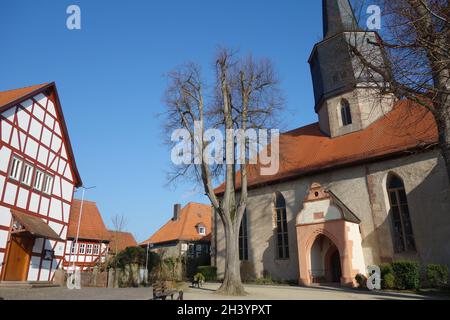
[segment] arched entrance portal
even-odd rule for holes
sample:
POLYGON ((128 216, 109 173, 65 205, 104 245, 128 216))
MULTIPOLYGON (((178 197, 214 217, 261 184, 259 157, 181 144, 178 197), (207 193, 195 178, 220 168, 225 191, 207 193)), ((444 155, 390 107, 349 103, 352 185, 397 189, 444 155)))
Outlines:
POLYGON ((340 283, 342 274, 341 261, 339 251, 335 244, 327 236, 320 234, 316 239, 311 247, 310 258, 311 259, 310 264, 311 268, 309 271, 312 283, 316 284, 325 283, 340 283))
POLYGON ((341 261, 339 251, 336 249, 330 259, 330 265, 331 281, 334 283, 340 283, 341 281, 342 272, 341 265, 341 261))
POLYGON ((299 283, 306 286, 316 283, 337 283, 350 286, 355 285, 355 276, 359 273, 365 273, 365 266, 360 225, 361 221, 332 191, 326 190, 319 184, 313 183, 303 203, 303 207, 297 216, 297 236, 299 267, 299 283))

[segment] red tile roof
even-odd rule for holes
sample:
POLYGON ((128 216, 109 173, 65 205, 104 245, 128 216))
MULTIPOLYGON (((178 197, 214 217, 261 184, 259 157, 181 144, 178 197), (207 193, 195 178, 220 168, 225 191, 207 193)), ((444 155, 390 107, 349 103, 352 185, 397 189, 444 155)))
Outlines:
MULTIPOLYGON (((110 241, 110 234, 106 228, 100 213, 95 202, 88 201, 84 200, 80 228, 79 237, 80 239, 101 241, 108 242, 110 241)), ((81 201, 74 198, 72 205, 70 215, 68 232, 67 237, 70 238, 76 238, 77 232, 81 201)))
POLYGON ((141 245, 162 243, 181 240, 190 241, 209 240, 211 235, 211 206, 197 203, 190 203, 180 210, 180 218, 176 221, 170 220, 154 234, 148 239, 140 244, 141 245), (206 228, 206 236, 199 235, 197 229, 198 224, 203 224, 206 228))
POLYGON ((11 90, 0 92, 0 107, 7 105, 16 101, 32 93, 49 85, 49 83, 43 83, 45 84, 41 84, 28 87, 11 90))
POLYGON ((127 232, 115 231, 109 230, 110 239, 109 248, 110 252, 114 254, 123 250, 127 248, 128 247, 134 247, 138 245, 134 237, 131 233, 127 232))
POLYGON ((19 103, 28 99, 48 89, 53 97, 54 103, 60 118, 61 126, 65 140, 66 140, 67 151, 69 154, 69 159, 71 163, 74 174, 75 183, 76 187, 80 187, 82 183, 81 177, 77 168, 67 128, 56 88, 56 84, 53 82, 51 83, 46 83, 28 87, 5 91, 0 92, 0 113, 19 103))
MULTIPOLYGON (((393 110, 365 129, 335 138, 330 138, 321 132, 318 123, 312 124, 280 135, 280 168, 278 174, 271 176, 261 176, 258 164, 249 167, 249 187, 253 188, 264 185, 340 167, 397 155, 407 155, 411 150, 430 146, 437 143, 438 138, 436 125, 431 113, 423 107, 406 100, 401 100, 396 103, 393 110)), ((218 194, 223 193, 225 185, 223 184, 214 191, 218 194)), ((238 172, 237 183, 237 189, 240 185, 240 175, 238 172)))

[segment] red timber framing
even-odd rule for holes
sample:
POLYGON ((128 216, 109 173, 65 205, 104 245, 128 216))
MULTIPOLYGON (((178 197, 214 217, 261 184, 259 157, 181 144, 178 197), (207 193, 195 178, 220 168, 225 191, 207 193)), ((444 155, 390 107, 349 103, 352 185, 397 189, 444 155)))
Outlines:
MULTIPOLYGON (((108 256, 108 243, 101 241, 97 241, 79 240, 78 245, 74 253, 69 245, 66 248, 66 253, 63 265, 65 269, 69 270, 73 269, 74 260, 75 262, 75 267, 80 269, 83 271, 88 271, 102 263, 106 261, 108 256), (97 255, 95 249, 95 248, 96 244, 99 248, 97 255), (92 248, 89 254, 88 247, 90 244, 92 248), (84 245, 84 250, 82 251, 79 249, 84 245)), ((75 241, 74 239, 68 239, 67 243, 68 242, 72 243, 72 246, 75 241)))
MULTIPOLYGON (((64 242, 55 241, 38 237, 34 239, 33 249, 30 254, 30 265, 33 269, 33 274, 27 272, 28 280, 49 281, 53 280, 55 270, 61 267, 66 249, 66 236, 71 205, 73 198, 74 187, 79 187, 82 183, 75 162, 55 83, 50 83, 41 86, 20 97, 0 106, 0 151, 4 148, 9 149, 10 153, 6 172, 0 170, 0 215, 4 215, 0 221, 5 220, 6 211, 17 210, 42 219, 53 229, 64 242), (15 157, 23 162, 21 168, 23 173, 24 162, 33 167, 31 183, 25 185, 22 181, 22 173, 17 181, 10 177, 12 162, 15 157), (34 187, 36 176, 36 170, 43 172, 47 177, 51 177, 50 193, 43 192, 44 185, 38 190, 34 187), (56 253, 51 257, 44 257, 48 251, 56 253)), ((8 249, 11 244, 11 232, 14 219, 11 215, 9 226, 4 223, 0 227, 0 232, 7 233, 6 247, 0 246, 0 262, 2 266, 0 280, 4 280, 4 268, 8 260, 8 249)))

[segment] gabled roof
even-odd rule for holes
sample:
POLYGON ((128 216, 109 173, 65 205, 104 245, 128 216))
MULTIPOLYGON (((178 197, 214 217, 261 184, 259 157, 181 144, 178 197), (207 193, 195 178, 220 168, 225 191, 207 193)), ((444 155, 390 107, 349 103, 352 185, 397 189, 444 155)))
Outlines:
POLYGON ((179 219, 175 221, 174 220, 170 220, 154 234, 148 239, 140 244, 141 245, 164 243, 168 242, 184 240, 185 241, 190 241, 209 240, 211 236, 211 206, 197 203, 190 203, 181 209, 179 219), (206 228, 206 235, 204 236, 198 234, 197 226, 202 223, 206 228))
MULTIPOLYGON (((100 241, 105 242, 110 242, 110 235, 104 223, 100 213, 95 202, 87 201, 85 200, 83 203, 82 215, 81 219, 79 235, 79 239, 100 241)), ((69 221, 69 225, 67 237, 70 238, 76 238, 77 234, 78 225, 80 209, 81 205, 81 200, 75 199, 74 198, 71 208, 70 216, 69 221)))
MULTIPOLYGON (((375 161, 391 157, 407 155, 414 151, 424 150, 437 144, 438 138, 437 129, 433 116, 427 109, 408 100, 400 100, 395 105, 392 111, 385 115, 366 129, 358 131, 342 136, 331 138, 321 132, 318 123, 312 124, 280 135, 280 169, 276 175, 264 176, 260 174, 260 165, 249 166, 248 181, 249 188, 255 188, 325 171, 353 165, 375 161)), ((222 194, 226 184, 222 184, 214 191, 218 194, 222 194)), ((240 175, 238 172, 236 186, 240 189, 240 175)))
POLYGON ((61 124, 61 129, 63 132, 63 136, 66 142, 67 151, 69 155, 69 159, 73 170, 75 186, 79 188, 82 184, 82 180, 77 168, 75 158, 71 144, 61 105, 55 83, 53 82, 28 87, 5 91, 0 92, 0 113, 40 93, 47 91, 54 94, 54 102, 58 115, 59 120, 61 124))
POLYGON ((362 223, 358 216, 341 201, 331 190, 327 190, 327 193, 330 194, 330 195, 332 199, 338 206, 342 211, 343 217, 344 220, 350 222, 358 224, 362 223))
POLYGON ((127 232, 116 231, 108 230, 108 232, 110 236, 109 251, 114 254, 120 252, 129 247, 135 247, 138 245, 134 237, 131 233, 127 232))

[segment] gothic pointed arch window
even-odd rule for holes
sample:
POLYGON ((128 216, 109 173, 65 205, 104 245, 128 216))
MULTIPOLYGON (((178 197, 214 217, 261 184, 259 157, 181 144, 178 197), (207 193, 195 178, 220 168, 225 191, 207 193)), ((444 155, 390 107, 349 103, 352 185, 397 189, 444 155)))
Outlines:
POLYGON ((281 193, 277 192, 275 196, 276 223, 276 227, 277 259, 284 260, 289 258, 289 250, 288 233, 287 218, 286 207, 286 203, 285 199, 281 193))
POLYGON ((396 253, 415 251, 416 249, 412 226, 410 217, 410 213, 407 198, 403 181, 398 175, 390 174, 388 178, 387 185, 391 210, 393 235, 394 249, 396 253))
POLYGON ((352 124, 352 118, 350 104, 347 99, 342 99, 340 104, 340 108, 342 123, 343 126, 347 126, 352 124))
POLYGON ((244 213, 241 223, 239 233, 239 257, 240 261, 248 261, 248 222, 247 209, 244 213))

